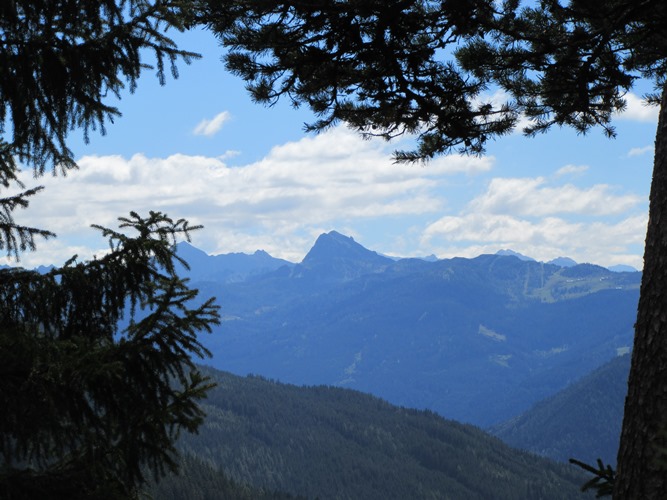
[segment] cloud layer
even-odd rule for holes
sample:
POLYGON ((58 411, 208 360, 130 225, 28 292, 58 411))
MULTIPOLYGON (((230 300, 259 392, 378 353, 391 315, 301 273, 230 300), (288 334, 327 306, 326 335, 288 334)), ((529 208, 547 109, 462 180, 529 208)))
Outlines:
POLYGON ((430 224, 423 232, 422 245, 434 247, 441 256, 472 255, 508 248, 546 261, 560 256, 568 256, 580 262, 591 262, 609 265, 623 263, 642 268, 640 253, 632 254, 631 250, 642 247, 647 221, 643 199, 633 194, 616 194, 609 185, 597 185, 584 189, 570 185, 549 185, 545 177, 529 178, 492 179, 485 192, 471 200, 460 214, 445 216, 430 224))
MULTIPOLYGON (((529 177, 493 177, 494 157, 444 156, 424 165, 395 164, 391 157, 391 147, 381 140, 364 140, 341 126, 318 135, 274 147, 264 158, 252 164, 232 165, 234 154, 212 157, 176 154, 163 158, 150 158, 141 154, 130 156, 85 156, 79 160, 80 169, 63 178, 46 177, 36 181, 48 188, 33 201, 30 208, 18 215, 17 222, 53 230, 60 238, 40 245, 40 252, 24 255, 23 265, 61 263, 75 253, 86 259, 105 250, 105 244, 89 226, 94 223, 114 227, 117 218, 133 210, 143 214, 155 209, 206 227, 194 237, 194 244, 210 253, 247 252, 263 249, 275 256, 299 262, 320 233, 334 229, 350 234, 371 249, 393 255, 411 256, 435 254, 440 257, 467 256, 509 248, 545 261, 561 255, 607 265, 623 263, 641 267, 641 248, 646 228, 645 199, 606 184, 575 185, 567 179, 586 179, 589 166, 565 165, 549 176, 529 177)), ((28 187, 36 184, 27 171, 22 179, 28 187)))
MULTIPOLYGON (((44 178, 39 181, 48 187, 21 216, 21 222, 47 228, 59 234, 62 254, 58 262, 70 256, 67 248, 82 250, 76 241, 91 240, 90 223, 113 226, 116 218, 132 210, 142 213, 160 209, 172 216, 188 218, 191 222, 204 224, 207 230, 196 238, 210 252, 252 251, 262 248, 277 256, 299 261, 319 231, 343 226, 354 220, 375 220, 438 213, 445 202, 436 190, 446 177, 459 173, 473 174, 488 171, 493 165, 493 158, 442 157, 427 166, 393 164, 386 142, 366 141, 344 128, 336 128, 326 133, 274 147, 262 161, 242 166, 227 165, 225 159, 199 156, 173 155, 166 158, 151 158, 137 154, 128 159, 120 156, 86 156, 79 160, 80 169, 63 178, 44 178)), ((36 182, 26 175, 27 186, 36 182)), ((54 244, 42 245, 54 249, 54 244)), ((104 248, 99 241, 96 248, 104 248)), ((56 259, 52 252, 48 258, 56 259)))

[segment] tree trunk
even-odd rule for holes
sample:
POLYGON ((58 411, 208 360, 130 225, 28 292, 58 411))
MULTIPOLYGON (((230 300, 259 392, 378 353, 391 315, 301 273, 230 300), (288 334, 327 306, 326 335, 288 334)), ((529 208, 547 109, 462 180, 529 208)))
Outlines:
POLYGON ((614 499, 640 500, 667 499, 667 469, 661 449, 667 449, 667 376, 667 84, 663 88, 655 146, 654 169, 650 195, 649 218, 645 245, 644 264, 631 365, 618 460, 614 499))

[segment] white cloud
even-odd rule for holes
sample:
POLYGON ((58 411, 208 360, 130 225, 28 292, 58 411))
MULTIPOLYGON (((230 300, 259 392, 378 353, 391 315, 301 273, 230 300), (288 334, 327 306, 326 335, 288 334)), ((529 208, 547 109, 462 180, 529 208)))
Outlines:
POLYGON ((527 243, 537 239, 551 243, 561 241, 562 237, 577 230, 579 225, 569 224, 560 218, 545 218, 536 223, 510 215, 503 214, 467 213, 459 216, 450 216, 444 217, 427 227, 424 233, 424 239, 428 241, 436 237, 442 237, 449 241, 479 241, 496 243, 502 246, 511 243, 527 243))
POLYGON ((466 256, 472 257, 481 253, 493 253, 502 248, 509 248, 543 261, 564 255, 581 262, 592 262, 608 265, 622 263, 641 268, 640 252, 632 253, 642 247, 645 235, 647 219, 639 197, 628 194, 613 194, 609 185, 596 185, 584 190, 571 185, 550 186, 543 177, 511 179, 496 178, 490 182, 485 192, 476 197, 458 214, 444 216, 428 225, 421 234, 420 246, 424 251, 436 253, 439 257, 466 256))
POLYGON ((629 157, 643 156, 642 155, 653 152, 654 148, 652 145, 647 146, 638 148, 631 148, 627 155, 629 157))
POLYGON ((625 96, 626 106, 625 110, 618 115, 619 119, 643 122, 657 123, 658 117, 658 106, 648 106, 643 99, 635 94, 629 93, 625 96))
POLYGON ((117 218, 133 210, 143 214, 156 209, 206 227, 194 236, 194 244, 210 253, 253 252, 260 248, 276 256, 299 262, 321 232, 335 229, 351 234, 368 235, 367 229, 396 242, 396 246, 380 248, 371 242, 368 248, 395 255, 471 256, 507 247, 545 261, 564 254, 578 260, 606 264, 625 263, 641 268, 641 248, 645 234, 644 201, 637 196, 605 184, 582 187, 563 182, 563 176, 585 173, 587 166, 567 165, 548 177, 482 179, 459 174, 485 174, 495 166, 493 157, 442 156, 426 164, 394 164, 390 154, 396 145, 379 140, 363 140, 355 133, 341 127, 275 147, 261 160, 247 165, 232 165, 233 152, 216 157, 177 155, 154 159, 140 154, 128 158, 119 156, 87 156, 80 159, 80 169, 63 178, 44 177, 35 182, 27 171, 22 179, 28 187, 42 183, 47 189, 36 197, 28 210, 17 213, 17 222, 56 231, 60 238, 38 245, 42 252, 25 254, 22 264, 60 263, 76 252, 84 259, 105 251, 105 243, 89 226, 93 223, 114 227, 117 218), (467 193, 484 181, 484 190, 471 199, 467 193), (451 206, 464 207, 453 212, 451 206))
POLYGON ((582 174, 587 171, 589 167, 585 165, 566 165, 556 171, 555 176, 558 177, 569 175, 577 176, 582 174))
POLYGON ((422 246, 431 248, 440 257, 467 256, 471 257, 484 253, 493 253, 503 248, 509 248, 539 260, 547 261, 564 255, 581 262, 590 262, 606 265, 623 263, 641 269, 641 256, 629 250, 641 246, 645 235, 647 219, 646 215, 635 215, 624 218, 617 222, 577 222, 555 217, 532 220, 510 215, 493 215, 477 213, 467 213, 457 216, 444 217, 427 227, 422 238, 422 246))
POLYGON ((231 117, 230 113, 226 111, 223 111, 211 119, 204 119, 194 128, 193 133, 195 135, 203 135, 209 137, 215 135, 222 127, 231 117))
MULTIPOLYGON (((261 247, 276 257, 293 258, 298 255, 303 256, 313 242, 309 232, 321 227, 341 227, 353 221, 432 214, 443 210, 444 200, 438 191, 447 176, 461 172, 486 172, 492 167, 493 158, 443 157, 425 165, 393 164, 389 146, 382 140, 363 140, 356 134, 343 128, 335 128, 322 134, 275 147, 260 161, 248 165, 230 166, 221 158, 177 154, 164 158, 150 158, 139 153, 129 158, 117 156, 86 156, 79 160, 80 169, 63 178, 44 177, 38 181, 47 187, 32 203, 30 209, 20 214, 19 222, 52 230, 58 234, 60 245, 55 248, 50 242, 41 246, 62 252, 60 262, 70 256, 74 248, 86 258, 105 245, 89 227, 92 223, 113 226, 117 218, 133 210, 142 213, 159 209, 174 217, 184 217, 207 228, 195 237, 206 251, 220 253, 239 251, 252 252, 261 247), (88 256, 81 253, 81 246, 89 249, 88 256)), ((55 262, 45 260, 38 254, 26 254, 24 262, 55 262)), ((36 183, 26 172, 25 183, 30 186, 36 183)))
POLYGON ((587 189, 582 189, 570 184, 552 187, 545 185, 547 181, 542 177, 535 178, 494 178, 490 183, 486 192, 474 199, 470 204, 469 210, 480 213, 510 213, 525 216, 542 216, 567 213, 575 213, 589 215, 605 215, 622 213, 637 205, 641 201, 638 196, 628 194, 622 195, 614 195, 609 185, 599 184, 587 189))

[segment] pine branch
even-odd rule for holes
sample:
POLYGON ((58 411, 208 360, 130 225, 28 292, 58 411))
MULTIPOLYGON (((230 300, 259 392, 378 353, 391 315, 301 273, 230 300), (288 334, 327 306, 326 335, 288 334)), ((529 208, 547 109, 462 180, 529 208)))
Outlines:
POLYGON ((577 466, 594 475, 594 477, 585 483, 581 488, 582 491, 593 490, 596 492, 596 498, 599 498, 612 495, 614 486, 615 476, 615 470, 609 465, 605 466, 601 459, 597 459, 597 468, 570 457, 569 462, 577 466))

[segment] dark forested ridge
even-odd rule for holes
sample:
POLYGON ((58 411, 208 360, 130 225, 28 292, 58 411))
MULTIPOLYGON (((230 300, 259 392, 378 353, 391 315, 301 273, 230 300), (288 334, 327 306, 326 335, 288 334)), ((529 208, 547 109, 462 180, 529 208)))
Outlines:
POLYGON ((216 465, 209 460, 205 460, 188 452, 181 455, 179 465, 179 473, 167 475, 158 482, 152 481, 145 490, 150 497, 159 500, 300 500, 304 500, 305 497, 292 495, 278 491, 272 491, 262 488, 240 483, 232 479, 216 465))
POLYGON ((489 429, 491 433, 501 438, 510 445, 558 460, 563 461, 573 458, 589 463, 594 463, 599 458, 612 466, 616 463, 623 413, 623 406, 627 390, 627 381, 630 364, 630 355, 624 355, 616 358, 560 392, 536 405, 524 414, 489 429))
POLYGON ((195 491, 202 471, 209 476, 202 483, 212 485, 211 471, 219 468, 225 472, 224 485, 232 478, 235 485, 248 484, 266 498, 284 493, 322 499, 397 499, 420 498, 483 499, 561 499, 588 498, 578 491, 583 480, 579 472, 568 465, 560 464, 512 449, 497 439, 472 426, 445 420, 431 412, 411 410, 393 406, 375 397, 354 391, 331 387, 295 387, 252 376, 243 378, 211 369, 204 369, 218 384, 203 406, 208 416, 198 435, 184 435, 179 443, 186 457, 189 453, 187 472, 178 478, 168 478, 169 491, 186 491, 190 483, 195 491))
MULTIPOLYGON (((416 259, 392 260, 366 249, 352 239, 334 232, 321 236, 301 263, 247 276, 244 280, 231 283, 212 279, 194 282, 204 295, 218 296, 224 321, 216 333, 204 340, 214 355, 211 365, 241 375, 253 373, 290 383, 336 385, 375 394, 397 405, 431 409, 446 417, 486 427, 508 420, 589 373, 631 346, 641 273, 615 273, 591 263, 565 267, 500 255, 483 255, 473 259, 456 258, 432 262, 416 259)), ((193 265, 193 276, 202 276, 197 267, 207 263, 193 265)))

